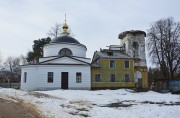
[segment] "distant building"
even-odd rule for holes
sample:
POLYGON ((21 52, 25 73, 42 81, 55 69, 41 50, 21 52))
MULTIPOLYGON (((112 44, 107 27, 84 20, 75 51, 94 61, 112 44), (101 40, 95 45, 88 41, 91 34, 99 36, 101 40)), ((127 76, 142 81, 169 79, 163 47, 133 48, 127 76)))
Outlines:
POLYGON ((130 88, 135 87, 134 76, 134 59, 128 55, 120 51, 120 48, 117 48, 117 46, 113 48, 111 45, 109 49, 105 49, 98 51, 95 52, 92 60, 91 71, 91 88, 94 89, 109 89, 126 88, 130 88))
POLYGON ((109 49, 105 49, 98 51, 95 52, 92 60, 91 71, 91 85, 92 89, 102 89, 107 88, 111 89, 122 88, 130 88, 134 87, 143 88, 147 88, 148 86, 148 74, 146 61, 145 50, 145 38, 146 34, 144 31, 134 30, 130 31, 126 31, 119 34, 119 39, 121 39, 121 43, 119 46, 113 45, 109 46, 109 49))
POLYGON ((62 31, 61 36, 54 39, 48 44, 44 46, 43 51, 43 57, 38 59, 37 63, 32 64, 24 65, 21 67, 22 71, 21 80, 21 89, 26 90, 40 90, 61 89, 90 89, 90 77, 91 79, 90 72, 90 58, 86 58, 86 53, 87 49, 85 45, 82 44, 78 41, 69 35, 68 28, 68 26, 65 20, 65 22, 62 28, 63 28, 63 33, 62 31))

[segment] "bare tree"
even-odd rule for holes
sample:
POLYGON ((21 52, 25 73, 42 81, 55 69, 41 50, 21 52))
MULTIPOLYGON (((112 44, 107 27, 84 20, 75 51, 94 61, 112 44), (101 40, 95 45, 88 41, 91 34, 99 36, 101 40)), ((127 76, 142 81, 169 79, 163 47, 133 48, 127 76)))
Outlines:
MULTIPOLYGON (((62 24, 56 22, 53 28, 52 26, 51 28, 47 34, 49 36, 53 39, 53 38, 57 38, 57 37, 61 36, 62 28, 62 24)), ((69 36, 72 36, 73 38, 74 35, 71 30, 72 29, 68 27, 69 36)))
POLYGON ((11 80, 10 71, 8 71, 5 67, 1 67, 0 70, 0 76, 1 82, 8 82, 9 83, 10 78, 11 80), (4 79, 4 80, 3 81, 3 79, 4 79))
POLYGON ((16 57, 11 57, 11 56, 7 58, 4 64, 6 68, 10 73, 10 77, 11 81, 15 81, 15 79, 19 79, 20 77, 21 72, 20 65, 20 58, 16 57))
POLYGON ((61 24, 60 24, 56 22, 53 28, 52 26, 51 28, 47 34, 49 35, 47 36, 50 36, 52 38, 58 38, 56 37, 60 36, 61 30, 61 24))
POLYGON ((28 63, 25 56, 24 55, 20 55, 19 60, 20 58, 20 64, 23 65, 28 64, 28 63))
POLYGON ((159 66, 161 71, 162 72, 165 79, 174 79, 175 75, 177 74, 180 67, 180 24, 179 22, 175 22, 173 18, 165 18, 167 19, 162 19, 158 21, 151 25, 151 27, 148 31, 147 36, 148 37, 147 42, 147 46, 149 53, 149 54, 152 58, 153 62, 157 64, 158 68, 159 66))

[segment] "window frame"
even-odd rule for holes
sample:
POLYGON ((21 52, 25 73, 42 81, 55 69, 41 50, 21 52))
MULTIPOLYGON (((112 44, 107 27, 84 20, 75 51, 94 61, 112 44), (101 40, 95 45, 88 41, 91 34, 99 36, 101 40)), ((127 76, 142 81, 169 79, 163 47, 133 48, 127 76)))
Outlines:
POLYGON ((54 72, 48 72, 47 77, 47 82, 49 83, 53 83, 54 79, 54 72), (52 74, 52 75, 51 76, 51 74, 52 74))
POLYGON ((59 51, 58 55, 61 56, 72 56, 73 55, 72 51, 68 48, 63 48, 59 51))
POLYGON ((27 72, 24 72, 24 77, 23 78, 25 84, 27 81, 27 72))
POLYGON ((95 74, 95 82, 101 82, 101 74, 95 74))
POLYGON ((116 61, 114 60, 110 60, 109 63, 109 67, 112 68, 116 68, 116 61), (111 67, 111 62, 114 61, 114 65, 115 66, 111 67))
POLYGON ((124 63, 124 68, 130 68, 130 61, 129 60, 125 60, 124 63), (126 62, 128 62, 128 67, 126 67, 126 62))
POLYGON ((82 73, 80 72, 76 72, 76 83, 82 83, 82 73), (79 74, 81 75, 78 75, 79 74))
POLYGON ((110 74, 110 82, 116 82, 116 74, 110 74), (114 76, 114 78, 112 78, 114 76), (112 76, 112 75, 114 75, 112 76), (114 80, 113 80, 114 79, 114 80))
POLYGON ((126 82, 130 82, 130 75, 131 74, 127 73, 125 74, 124 75, 124 81, 126 82), (126 81, 127 79, 126 80, 126 75, 128 75, 129 79, 128 77, 128 81, 126 81))

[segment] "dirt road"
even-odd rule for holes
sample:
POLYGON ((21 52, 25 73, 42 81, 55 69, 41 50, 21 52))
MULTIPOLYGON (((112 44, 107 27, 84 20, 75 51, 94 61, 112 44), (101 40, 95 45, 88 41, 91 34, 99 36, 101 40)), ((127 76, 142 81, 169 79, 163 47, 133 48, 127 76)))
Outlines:
POLYGON ((23 106, 18 103, 17 103, 10 101, 5 100, 1 98, 0 99, 0 118, 37 118, 29 112, 28 111, 28 110, 23 107, 23 106))

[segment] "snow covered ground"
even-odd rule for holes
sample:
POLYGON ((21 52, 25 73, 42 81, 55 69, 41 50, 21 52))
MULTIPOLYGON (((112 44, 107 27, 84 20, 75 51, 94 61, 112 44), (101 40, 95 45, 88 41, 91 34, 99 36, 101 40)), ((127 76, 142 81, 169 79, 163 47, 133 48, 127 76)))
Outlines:
POLYGON ((32 106, 36 109, 38 113, 42 114, 44 117, 53 118, 77 118, 81 117, 104 118, 120 118, 118 117, 125 118, 180 118, 180 95, 174 95, 170 93, 162 94, 150 91, 148 92, 143 92, 137 93, 132 90, 128 89, 110 90, 88 91, 84 90, 65 90, 43 91, 29 92, 18 90, 12 89, 8 89, 0 88, 0 97, 4 99, 12 100, 16 102, 21 102, 24 104, 32 106))

